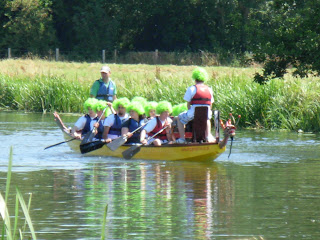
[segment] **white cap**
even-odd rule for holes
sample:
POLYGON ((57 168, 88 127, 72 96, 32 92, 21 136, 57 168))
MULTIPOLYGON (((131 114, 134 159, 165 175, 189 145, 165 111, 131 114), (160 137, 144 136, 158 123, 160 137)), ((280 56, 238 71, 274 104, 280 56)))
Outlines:
POLYGON ((100 72, 109 73, 111 71, 109 67, 107 66, 103 66, 100 71, 100 72))

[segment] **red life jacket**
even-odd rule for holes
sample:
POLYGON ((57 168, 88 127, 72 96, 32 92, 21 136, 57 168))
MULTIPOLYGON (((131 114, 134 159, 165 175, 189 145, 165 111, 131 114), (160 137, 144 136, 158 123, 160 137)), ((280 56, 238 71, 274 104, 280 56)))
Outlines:
MULTIPOLYGON (((151 131, 149 135, 152 136, 162 129, 167 123, 167 119, 165 122, 163 127, 162 124, 158 116, 156 118, 157 122, 157 124, 155 128, 151 131)), ((166 129, 163 130, 163 131, 158 134, 155 138, 157 138, 161 140, 168 140, 166 134, 166 129)))
POLYGON ((210 105, 211 103, 211 97, 212 97, 209 90, 209 87, 203 84, 199 85, 194 85, 196 88, 196 93, 191 100, 190 104, 193 105, 193 104, 210 105))

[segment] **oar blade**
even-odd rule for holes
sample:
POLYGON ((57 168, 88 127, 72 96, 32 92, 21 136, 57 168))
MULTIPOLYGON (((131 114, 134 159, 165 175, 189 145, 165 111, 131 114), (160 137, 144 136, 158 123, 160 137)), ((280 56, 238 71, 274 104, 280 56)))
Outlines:
POLYGON ((89 142, 84 144, 80 144, 80 150, 82 154, 83 154, 99 149, 103 147, 104 144, 105 146, 105 142, 99 141, 95 141, 93 142, 89 142))
POLYGON ((140 151, 141 147, 141 145, 135 145, 122 152, 123 157, 128 160, 130 159, 136 154, 140 151))
POLYGON ((125 137, 120 137, 107 144, 107 146, 110 150, 114 151, 116 150, 126 142, 127 138, 125 137))
POLYGON ((89 131, 91 132, 86 133, 83 138, 81 142, 81 144, 85 144, 92 141, 92 140, 94 136, 94 135, 93 131, 89 131))

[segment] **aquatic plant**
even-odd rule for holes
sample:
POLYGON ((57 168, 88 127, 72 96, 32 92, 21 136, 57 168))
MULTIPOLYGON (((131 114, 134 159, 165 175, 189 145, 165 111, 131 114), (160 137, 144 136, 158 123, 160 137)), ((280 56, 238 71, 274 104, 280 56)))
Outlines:
POLYGON ((16 195, 15 210, 14 225, 12 229, 10 217, 7 205, 11 181, 12 157, 12 153, 13 151, 11 146, 10 152, 8 168, 6 186, 5 199, 0 192, 0 213, 4 223, 3 227, 2 236, 1 240, 5 239, 12 240, 16 239, 19 231, 19 238, 22 239, 25 233, 26 223, 28 226, 33 240, 37 240, 29 212, 31 201, 32 196, 31 194, 27 206, 22 195, 18 188, 16 188, 16 195), (22 227, 18 227, 19 213, 19 203, 21 207, 24 214, 25 219, 25 223, 22 227), (3 233, 6 232, 6 234, 3 233))

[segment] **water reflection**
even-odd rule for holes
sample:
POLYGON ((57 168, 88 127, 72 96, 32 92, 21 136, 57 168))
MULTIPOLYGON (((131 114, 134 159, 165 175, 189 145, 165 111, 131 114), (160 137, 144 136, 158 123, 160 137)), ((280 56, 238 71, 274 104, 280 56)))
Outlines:
MULTIPOLYGON (((65 145, 43 151, 44 147, 63 140, 60 132, 52 120, 52 116, 15 114, 11 113, 7 115, 0 112, 0 130, 4 155, 0 155, 0 192, 4 193, 9 147, 14 145, 14 154, 12 184, 19 187, 27 200, 29 193, 33 193, 31 215, 39 239, 99 239, 104 206, 108 202, 107 231, 108 239, 277 239, 320 239, 320 210, 318 206, 320 197, 320 162, 319 135, 299 135, 292 133, 239 131, 235 141, 230 159, 227 152, 219 157, 217 162, 199 163, 156 161, 126 161, 121 159, 102 157, 92 157, 75 154, 65 145)), ((11 195, 9 200, 10 214, 14 213, 15 197, 11 195)), ((68 126, 75 121, 76 116, 64 116, 68 126)))

